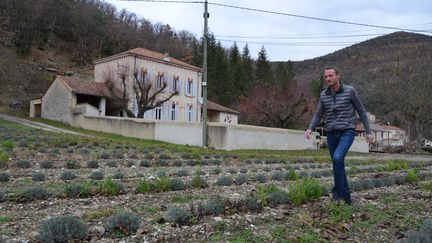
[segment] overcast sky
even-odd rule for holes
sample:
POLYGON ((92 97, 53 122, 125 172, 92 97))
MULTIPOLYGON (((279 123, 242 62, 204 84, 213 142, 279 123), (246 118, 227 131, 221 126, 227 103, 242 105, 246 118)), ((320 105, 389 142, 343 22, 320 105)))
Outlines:
MULTIPOLYGON (((428 35, 432 35, 432 0, 330 0, 324 1, 318 0, 214 0, 209 2, 208 8, 210 13, 209 28, 221 42, 223 46, 229 47, 236 41, 241 50, 247 41, 252 57, 256 58, 261 46, 264 45, 268 55, 268 59, 272 61, 303 60, 321 56, 365 40, 396 31, 394 30, 329 22, 239 9, 215 5, 210 3, 223 4, 289 14, 374 25, 429 31, 428 35)), ((203 29, 203 3, 172 3, 112 0, 105 1, 112 4, 119 10, 125 9, 149 20, 153 23, 159 22, 170 25, 175 31, 186 30, 192 32, 198 37, 202 35, 203 29)))

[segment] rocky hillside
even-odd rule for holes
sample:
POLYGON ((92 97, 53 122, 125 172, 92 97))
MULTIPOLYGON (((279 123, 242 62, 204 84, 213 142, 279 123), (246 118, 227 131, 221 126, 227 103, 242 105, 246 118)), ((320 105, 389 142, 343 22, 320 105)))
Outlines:
MULTIPOLYGON (((296 80, 303 85, 309 85, 311 81, 320 79, 320 74, 326 66, 336 66, 342 71, 342 80, 346 83, 354 85, 362 97, 367 109, 376 114, 378 118, 391 121, 394 117, 392 113, 393 107, 385 103, 382 94, 387 91, 382 89, 381 84, 385 81, 392 78, 395 74, 397 66, 402 66, 410 65, 416 60, 420 59, 432 65, 432 60, 431 55, 425 55, 432 52, 432 37, 426 35, 403 32, 396 32, 394 33, 371 39, 324 56, 300 62, 294 62, 294 68, 296 80)), ((430 72, 430 70, 414 70, 417 72, 430 72)))

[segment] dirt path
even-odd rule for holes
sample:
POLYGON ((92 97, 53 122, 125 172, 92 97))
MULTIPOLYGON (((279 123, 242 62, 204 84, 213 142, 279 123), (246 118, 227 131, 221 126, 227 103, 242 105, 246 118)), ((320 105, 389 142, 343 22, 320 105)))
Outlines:
POLYGON ((16 117, 2 114, 0 114, 0 119, 1 119, 18 123, 24 125, 34 128, 43 130, 47 131, 56 132, 66 133, 76 135, 84 136, 89 137, 94 137, 89 135, 81 133, 59 128, 42 123, 28 120, 26 119, 16 117))

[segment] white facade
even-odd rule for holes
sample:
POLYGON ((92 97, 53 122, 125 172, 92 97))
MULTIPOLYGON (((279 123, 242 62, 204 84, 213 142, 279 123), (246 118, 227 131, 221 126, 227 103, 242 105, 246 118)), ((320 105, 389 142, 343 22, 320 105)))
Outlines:
POLYGON ((161 86, 162 82, 166 82, 167 86, 163 92, 157 96, 159 100, 167 97, 176 91, 180 92, 159 107, 145 112, 144 119, 153 120, 192 121, 200 121, 200 114, 201 106, 197 98, 201 96, 201 69, 190 65, 169 57, 161 58, 157 58, 162 54, 139 48, 133 50, 95 61, 94 80, 97 82, 105 82, 110 74, 117 84, 121 85, 120 74, 127 73, 126 79, 128 96, 130 100, 129 105, 132 111, 138 113, 137 103, 133 93, 132 83, 134 79, 133 72, 138 72, 138 81, 152 82, 153 87, 157 88, 161 86), (150 56, 145 56, 133 52, 138 49, 143 51, 144 55, 149 52, 150 56))

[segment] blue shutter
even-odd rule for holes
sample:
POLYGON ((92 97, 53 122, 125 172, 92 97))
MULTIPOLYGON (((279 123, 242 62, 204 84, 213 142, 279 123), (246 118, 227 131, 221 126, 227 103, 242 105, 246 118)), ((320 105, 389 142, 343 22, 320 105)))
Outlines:
POLYGON ((186 103, 185 107, 184 116, 184 121, 188 121, 188 106, 186 103))
POLYGON ((195 96, 197 95, 197 87, 196 82, 192 81, 192 95, 195 96))
POLYGON ((179 120, 177 121, 181 120, 179 118, 179 112, 180 114, 179 110, 179 106, 177 103, 175 106, 175 120, 179 120))
POLYGON ((192 104, 192 116, 191 114, 192 119, 190 120, 195 121, 196 121, 196 111, 194 106, 192 104))

